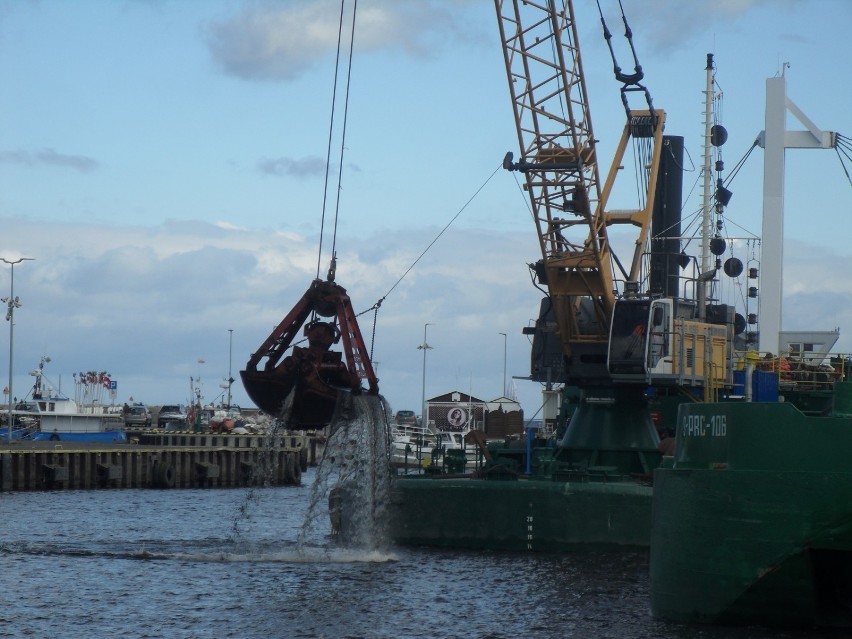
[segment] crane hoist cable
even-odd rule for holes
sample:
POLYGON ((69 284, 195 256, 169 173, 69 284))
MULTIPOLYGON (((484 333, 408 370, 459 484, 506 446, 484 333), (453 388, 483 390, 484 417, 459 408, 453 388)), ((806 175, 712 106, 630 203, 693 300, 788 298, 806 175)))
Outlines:
MULTIPOLYGON (((343 160, 348 112, 349 93, 351 80, 357 0, 353 1, 348 61, 347 76, 344 98, 342 131, 340 145, 337 190, 332 237, 332 257, 327 279, 334 282, 336 255, 336 236, 338 223, 343 160)), ((321 223, 317 265, 317 279, 320 274, 327 202, 335 114, 337 101, 337 90, 340 62, 344 15, 346 0, 341 0, 341 5, 338 32, 338 36, 331 110, 329 128, 321 223)))
POLYGON ((612 35, 607 26, 599 0, 596 1, 603 29, 604 37, 607 43, 613 63, 613 69, 616 80, 622 83, 621 92, 622 100, 628 119, 631 120, 631 112, 626 93, 640 91, 644 94, 650 114, 654 119, 654 127, 656 128, 656 118, 651 96, 649 91, 641 82, 644 78, 644 72, 638 58, 632 36, 632 31, 628 23, 621 0, 618 1, 625 30, 624 35, 628 42, 634 62, 634 74, 625 74, 618 63, 612 43, 612 35))
POLYGON ((482 184, 447 223, 391 287, 374 305, 358 314, 359 316, 371 310, 379 308, 383 302, 434 245, 486 186, 498 171, 502 168, 502 164, 497 166, 494 170, 482 184))
POLYGON ((378 311, 384 301, 434 245, 485 187, 502 167, 502 164, 497 166, 494 170, 482 184, 432 240, 429 244, 382 297, 370 307, 356 314, 356 318, 374 310, 372 333, 372 338, 370 348, 370 357, 372 360, 373 349, 378 311))
MULTIPOLYGON (((345 146, 346 126, 348 118, 348 107, 354 44, 354 37, 357 8, 357 0, 353 0, 350 40, 346 86, 343 110, 343 121, 339 156, 338 179, 332 240, 332 257, 327 279, 332 282, 335 276, 336 252, 336 236, 338 224, 343 161, 345 146)), ((317 264, 317 279, 320 276, 329 180, 338 84, 340 65, 345 4, 346 0, 341 0, 341 6, 338 30, 338 37, 331 111, 328 138, 326 166, 319 246, 317 264)), ((390 289, 375 304, 355 316, 359 316, 374 310, 370 356, 372 357, 378 310, 385 299, 399 284, 454 222, 493 177, 502 166, 498 166, 492 173, 414 261, 390 289)))

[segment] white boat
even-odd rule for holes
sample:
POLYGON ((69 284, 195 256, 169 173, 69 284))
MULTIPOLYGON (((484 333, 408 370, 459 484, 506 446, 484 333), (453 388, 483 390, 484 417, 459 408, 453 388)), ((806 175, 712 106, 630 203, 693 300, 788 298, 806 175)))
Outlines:
POLYGON ((28 426, 27 430, 20 433, 21 438, 36 441, 64 441, 114 443, 127 443, 127 438, 120 415, 98 412, 82 412, 74 400, 62 397, 48 397, 19 402, 12 414, 17 423, 28 426))
MULTIPOLYGON (((44 382, 43 365, 51 359, 43 356, 39 368, 31 373, 36 379, 32 392, 32 399, 19 401, 12 412, 13 429, 12 438, 34 441, 58 441, 81 442, 126 443, 127 439, 123 426, 123 419, 119 413, 106 411, 108 407, 94 403, 81 408, 75 400, 59 396, 51 396, 52 390, 44 382)), ((3 438, 9 438, 6 431, 3 438)))
POLYGON ((391 431, 391 463, 398 468, 414 468, 423 469, 429 466, 431 462, 433 449, 436 447, 437 441, 435 436, 429 429, 416 424, 403 424, 393 423, 391 431))
POLYGON ((454 431, 439 431, 435 433, 426 428, 418 426, 392 424, 391 461, 395 467, 403 469, 417 469, 428 472, 455 473, 473 472, 477 467, 480 456, 479 450, 475 444, 465 443, 465 437, 470 430, 454 431))

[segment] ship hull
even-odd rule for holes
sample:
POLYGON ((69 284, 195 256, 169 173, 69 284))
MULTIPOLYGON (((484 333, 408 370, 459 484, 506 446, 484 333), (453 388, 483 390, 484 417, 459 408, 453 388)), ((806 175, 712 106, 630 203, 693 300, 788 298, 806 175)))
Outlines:
MULTIPOLYGON (((650 546, 652 489, 649 475, 659 462, 658 439, 645 398, 639 392, 608 393, 607 401, 584 401, 579 404, 558 447, 536 447, 530 438, 525 446, 502 442, 488 444, 490 461, 479 460, 462 468, 475 473, 462 477, 449 463, 449 455, 443 464, 431 464, 423 475, 398 477, 394 483, 389 511, 391 536, 397 544, 451 548, 541 552, 558 552, 580 550, 633 550, 650 546)), ((344 508, 343 526, 349 518, 344 508)))
POLYGON ((788 403, 742 404, 708 404, 682 407, 679 417, 676 456, 655 472, 651 548, 651 606, 653 615, 675 621, 730 624, 754 623, 791 626, 852 626, 852 461, 847 453, 852 445, 852 417, 809 417, 788 403))
POLYGON ((572 482, 541 480, 523 480, 509 481, 463 478, 406 478, 396 479, 392 492, 390 515, 392 537, 397 544, 451 548, 535 552, 557 552, 579 550, 606 550, 647 548, 650 540, 652 488, 631 482, 572 482))
POLYGON ((111 431, 73 432, 50 432, 40 431, 32 433, 28 438, 33 441, 54 441, 80 443, 128 443, 127 434, 122 430, 113 430, 111 431))

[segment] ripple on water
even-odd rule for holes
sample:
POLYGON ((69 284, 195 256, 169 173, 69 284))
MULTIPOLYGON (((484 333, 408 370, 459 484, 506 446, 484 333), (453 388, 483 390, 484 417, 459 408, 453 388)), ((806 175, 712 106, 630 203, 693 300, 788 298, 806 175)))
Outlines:
POLYGON ((75 637, 265 639, 269 637, 403 639, 451 638, 476 639, 561 639, 565 637, 635 639, 804 639, 845 637, 844 633, 779 631, 756 628, 697 628, 654 621, 649 614, 647 553, 547 555, 447 551, 390 547, 343 548, 331 537, 327 514, 320 509, 307 535, 303 528, 318 468, 305 472, 301 487, 261 488, 252 490, 78 491, 0 494, 0 590, 5 598, 0 610, 0 637, 75 637))

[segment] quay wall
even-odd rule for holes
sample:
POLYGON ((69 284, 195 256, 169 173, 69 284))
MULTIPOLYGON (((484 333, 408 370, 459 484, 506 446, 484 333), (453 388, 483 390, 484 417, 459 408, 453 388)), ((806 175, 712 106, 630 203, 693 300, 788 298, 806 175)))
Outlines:
POLYGON ((301 475, 309 465, 315 465, 323 451, 323 441, 303 436, 281 436, 271 444, 262 437, 180 433, 151 433, 138 436, 138 444, 90 444, 46 442, 16 442, 0 450, 0 492, 66 489, 237 487, 256 485, 284 486, 301 484, 301 475))
POLYGON ((143 430, 139 431, 127 431, 128 438, 135 443, 142 445, 165 446, 223 447, 232 448, 274 448, 278 447, 304 450, 307 465, 316 466, 324 451, 324 438, 307 435, 278 435, 273 439, 264 435, 241 435, 209 433, 179 432, 165 432, 154 430, 143 430))

